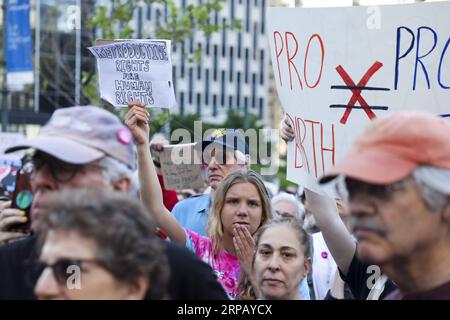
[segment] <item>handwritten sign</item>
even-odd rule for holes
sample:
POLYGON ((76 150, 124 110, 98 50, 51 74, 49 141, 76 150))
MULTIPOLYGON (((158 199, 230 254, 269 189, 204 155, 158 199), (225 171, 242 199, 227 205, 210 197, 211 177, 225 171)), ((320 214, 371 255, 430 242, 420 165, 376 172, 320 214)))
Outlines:
POLYGON ((370 120, 403 110, 420 110, 443 116, 450 116, 450 35, 449 2, 403 5, 312 9, 300 8, 268 8, 269 39, 273 68, 278 92, 282 104, 294 129, 296 139, 288 145, 288 159, 287 178, 320 193, 317 179, 329 170, 347 151, 354 140, 370 120))
POLYGON ((194 150, 194 144, 180 144, 178 145, 171 145, 165 146, 160 156, 161 165, 161 169, 165 186, 168 189, 178 190, 204 187, 205 181, 202 174, 201 163, 198 158, 196 162, 193 159, 198 156, 194 150))
POLYGON ((99 76, 100 92, 101 98, 116 106, 123 107, 127 106, 128 101, 135 100, 139 101, 150 107, 171 108, 176 105, 172 76, 172 65, 170 55, 170 41, 164 40, 134 40, 132 41, 114 42, 88 48, 96 58, 99 76))

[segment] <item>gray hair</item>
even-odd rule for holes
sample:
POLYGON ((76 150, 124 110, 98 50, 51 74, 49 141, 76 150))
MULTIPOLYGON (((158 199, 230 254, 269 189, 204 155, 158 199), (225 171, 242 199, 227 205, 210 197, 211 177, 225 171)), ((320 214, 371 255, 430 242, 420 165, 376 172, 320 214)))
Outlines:
POLYGON ((139 184, 137 179, 132 170, 126 165, 120 161, 113 158, 109 156, 105 156, 104 158, 100 159, 99 164, 102 168, 102 171, 104 183, 106 185, 112 184, 110 183, 124 177, 128 177, 131 181, 131 187, 128 193, 131 195, 136 196, 138 195, 139 188, 139 184))
POLYGON ((48 212, 40 217, 40 225, 41 229, 40 238, 41 249, 47 235, 50 231, 75 232, 86 238, 93 240, 96 244, 96 255, 104 267, 121 283, 130 283, 140 275, 148 276, 149 286, 145 299, 160 299, 165 298, 169 276, 169 267, 162 243, 156 236, 156 226, 141 203, 133 197, 122 192, 114 192, 96 189, 81 189, 79 190, 67 190, 54 194, 42 207, 48 212))
POLYGON ((428 166, 420 166, 415 169, 412 175, 417 185, 423 200, 424 200, 428 207, 434 210, 437 210, 442 208, 449 203, 450 197, 450 169, 439 168, 428 166))
POLYGON ((280 192, 279 194, 273 197, 271 201, 273 206, 280 202, 288 202, 292 204, 293 204, 296 209, 297 213, 297 219, 302 220, 304 216, 305 210, 302 204, 301 203, 294 195, 283 192, 280 192))

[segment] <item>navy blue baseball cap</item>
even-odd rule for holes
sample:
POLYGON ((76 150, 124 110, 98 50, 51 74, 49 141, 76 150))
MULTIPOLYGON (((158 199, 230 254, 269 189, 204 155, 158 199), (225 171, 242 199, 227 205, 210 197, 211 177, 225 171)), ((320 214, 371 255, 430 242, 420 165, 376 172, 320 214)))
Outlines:
POLYGON ((202 141, 202 152, 209 145, 212 143, 222 145, 226 148, 237 150, 241 152, 245 155, 249 155, 249 147, 245 140, 245 138, 241 131, 235 129, 225 128, 221 128, 215 130, 202 141))

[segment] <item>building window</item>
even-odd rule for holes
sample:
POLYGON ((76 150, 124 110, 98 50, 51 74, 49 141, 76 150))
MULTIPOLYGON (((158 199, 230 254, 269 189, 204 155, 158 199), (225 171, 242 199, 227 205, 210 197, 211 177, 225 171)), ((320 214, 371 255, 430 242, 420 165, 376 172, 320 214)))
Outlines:
POLYGON ((232 110, 233 106, 233 96, 231 95, 229 95, 228 104, 229 110, 232 110))
POLYGON ((242 34, 240 31, 238 34, 238 51, 237 56, 240 60, 241 56, 242 40, 242 34))
POLYGON ((246 3, 246 32, 250 32, 250 0, 247 0, 246 3))
POLYGON ((225 81, 226 75, 225 77, 225 72, 226 71, 222 70, 221 75, 221 106, 223 107, 225 103, 225 97, 224 99, 225 91, 225 81))
POLYGON ((265 0, 262 0, 261 15, 261 34, 265 34, 265 23, 266 9, 265 0))
POLYGON ((229 67, 229 82, 233 82, 233 76, 234 58, 234 47, 230 47, 229 67))
POLYGON ((160 21, 161 14, 160 9, 156 9, 156 26, 159 27, 161 26, 161 22, 160 21))
POLYGON ((225 27, 226 25, 226 20, 224 17, 222 20, 222 57, 225 57, 226 53, 226 42, 227 38, 226 35, 227 35, 225 27))
POLYGON ((213 116, 216 117, 217 115, 217 97, 215 93, 213 96, 213 116))
POLYGON ((263 98, 259 98, 259 117, 262 119, 264 115, 263 112, 263 108, 264 100, 263 98))
POLYGON ((164 22, 167 23, 168 19, 168 6, 169 5, 165 4, 164 9, 164 22))
POLYGON ((254 72, 252 75, 252 108, 255 109, 256 107, 256 75, 254 72))
POLYGON ((151 20, 152 16, 152 4, 150 3, 148 3, 147 8, 147 20, 151 20))
POLYGON ((199 64, 197 64, 197 80, 201 80, 201 76, 202 72, 201 65, 199 64))
POLYGON ((188 102, 190 104, 192 104, 192 100, 193 86, 193 69, 191 68, 189 68, 189 85, 188 102))
POLYGON ((180 75, 181 78, 184 78, 185 64, 184 59, 181 59, 181 62, 180 75))
POLYGON ((196 113, 199 114, 201 113, 201 94, 199 93, 197 93, 197 98, 196 113))
POLYGON ((205 105, 207 106, 209 103, 209 71, 207 68, 205 71, 205 105))
POLYGON ((184 112, 184 92, 181 92, 180 95, 180 114, 182 114, 183 116, 184 112))
POLYGON ((241 74, 239 71, 237 74, 236 93, 237 92, 236 104, 238 109, 240 109, 240 101, 241 85, 241 74))
POLYGON ((265 66, 264 51, 262 48, 260 51, 260 85, 263 85, 264 83, 265 66))
POLYGON ((256 60, 256 56, 257 50, 256 51, 257 45, 257 39, 259 35, 258 34, 258 23, 256 22, 255 21, 253 31, 254 29, 253 36, 253 60, 256 60))
POLYGON ((176 86, 177 78, 176 74, 177 74, 176 72, 177 70, 175 66, 173 66, 172 69, 173 80, 174 90, 176 93, 176 86))
POLYGON ((248 84, 249 62, 249 50, 247 47, 245 50, 245 83, 248 84))
POLYGON ((235 18, 235 0, 230 0, 231 4, 230 5, 230 18, 232 22, 235 18))
POLYGON ((214 45, 214 59, 213 76, 213 81, 217 81, 217 76, 218 60, 218 46, 216 45, 214 45))

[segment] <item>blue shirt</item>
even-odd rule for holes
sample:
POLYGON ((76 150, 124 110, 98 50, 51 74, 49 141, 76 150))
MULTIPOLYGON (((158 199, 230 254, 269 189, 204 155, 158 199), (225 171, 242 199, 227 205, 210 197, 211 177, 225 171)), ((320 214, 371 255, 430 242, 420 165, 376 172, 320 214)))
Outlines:
POLYGON ((172 210, 172 213, 177 220, 182 226, 182 227, 199 234, 203 236, 207 236, 206 232, 207 226, 208 216, 211 203, 211 198, 210 194, 203 194, 198 196, 194 196, 179 202, 175 206, 172 210))

